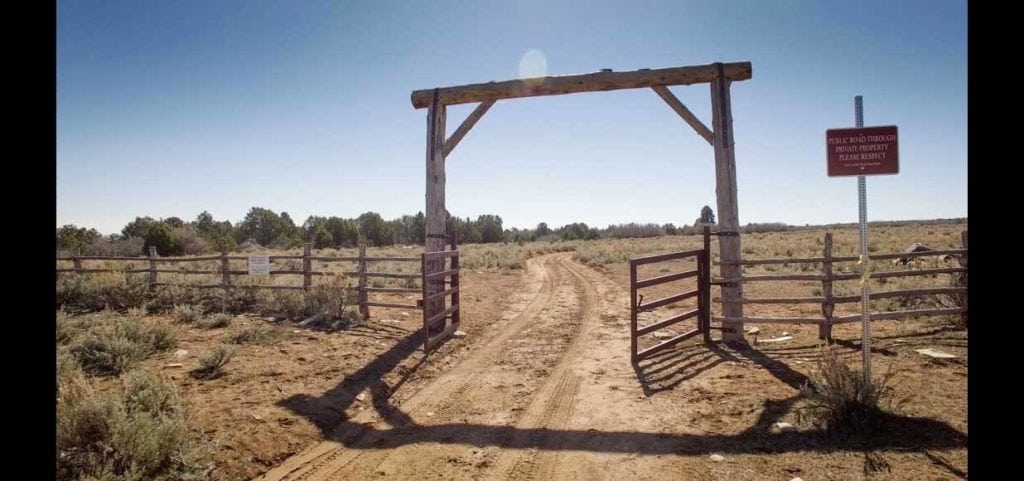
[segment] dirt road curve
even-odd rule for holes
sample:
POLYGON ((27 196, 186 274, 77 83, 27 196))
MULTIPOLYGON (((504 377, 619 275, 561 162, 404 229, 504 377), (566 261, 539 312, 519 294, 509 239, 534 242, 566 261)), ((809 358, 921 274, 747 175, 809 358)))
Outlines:
POLYGON ((325 442, 298 454, 260 478, 268 480, 393 479, 603 479, 632 474, 634 433, 613 434, 624 426, 636 427, 636 409, 623 410, 623 406, 639 404, 637 389, 626 389, 634 375, 627 360, 628 336, 622 320, 628 318, 627 306, 614 302, 622 297, 621 289, 592 270, 572 261, 569 254, 558 254, 532 259, 528 265, 529 291, 511 305, 497 332, 468 358, 388 412, 365 411, 344 424, 325 442), (587 435, 596 431, 605 434, 599 438, 587 435))

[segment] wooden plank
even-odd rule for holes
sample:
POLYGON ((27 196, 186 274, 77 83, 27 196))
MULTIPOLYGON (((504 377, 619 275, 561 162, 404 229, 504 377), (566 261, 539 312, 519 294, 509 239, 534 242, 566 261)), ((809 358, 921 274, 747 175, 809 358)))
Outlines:
POLYGON ((480 103, 469 115, 449 138, 445 141, 443 151, 443 156, 447 157, 469 131, 494 104, 497 100, 487 100, 480 103))
POLYGON ((631 362, 635 363, 638 361, 637 356, 638 349, 637 344, 637 329, 638 325, 637 294, 638 289, 636 288, 637 274, 637 265, 631 262, 629 263, 630 275, 630 294, 631 298, 630 303, 630 346, 631 362))
POLYGON ((705 125, 665 86, 653 86, 652 89, 685 121, 702 137, 711 145, 714 146, 713 134, 709 128, 705 125))
POLYGON ((60 256, 56 257, 56 261, 74 261, 75 259, 79 259, 83 261, 88 260, 122 261, 135 261, 142 262, 150 260, 146 257, 128 257, 106 256, 60 256))
POLYGON ((367 291, 367 265, 365 260, 366 254, 366 246, 365 242, 360 242, 358 253, 359 260, 357 265, 358 275, 358 285, 359 289, 357 295, 357 303, 363 320, 368 320, 370 316, 367 291))
POLYGON ((364 305, 371 307, 397 308, 400 309, 420 309, 420 307, 416 305, 412 305, 389 303, 384 303, 367 301, 364 305))
POLYGON ((647 349, 638 353, 636 357, 636 362, 644 359, 652 355, 676 344, 682 341, 701 333, 700 329, 694 329, 694 330, 686 332, 647 349))
POLYGON ((433 280, 442 279, 459 273, 459 269, 450 269, 432 273, 427 275, 424 277, 428 282, 433 280))
POLYGON ((439 251, 437 252, 425 252, 423 255, 429 260, 434 260, 440 258, 458 256, 460 252, 456 251, 439 251))
MULTIPOLYGON (((149 269, 81 269, 77 271, 78 272, 83 273, 148 273, 152 271, 149 269)), ((75 269, 56 269, 56 272, 76 272, 76 271, 75 269)))
POLYGON ((831 320, 834 316, 835 300, 833 296, 833 285, 831 279, 833 275, 833 265, 832 258, 833 240, 832 233, 828 232, 825 235, 823 245, 822 280, 822 293, 823 299, 821 303, 821 311, 825 321, 819 325, 819 340, 831 340, 831 320))
POLYGON ((637 281, 635 285, 637 289, 643 288, 665 283, 697 276, 700 271, 697 269, 692 270, 679 273, 675 273, 648 279, 637 281))
POLYGON ((699 288, 679 294, 655 300, 637 307, 638 312, 643 312, 684 300, 695 297, 701 293, 699 288))
POLYGON ((747 276, 741 276, 741 280, 744 282, 771 281, 792 281, 796 280, 809 281, 818 281, 822 280, 822 276, 819 274, 803 274, 787 273, 785 274, 757 275, 747 276))
POLYGON ((304 244, 302 268, 303 266, 303 286, 307 291, 312 285, 311 269, 312 263, 310 258, 313 244, 308 242, 304 244))
MULTIPOLYGON (((714 317, 714 321, 727 322, 760 323, 803 324, 819 324, 826 321, 822 318, 794 317, 756 317, 744 316, 739 318, 725 317, 714 317)), ((857 319, 861 318, 858 314, 857 319)))
MULTIPOLYGON (((482 83, 435 89, 418 90, 411 93, 411 104, 417 109, 429 107, 433 98, 441 106, 505 99, 637 88, 646 88, 656 86, 685 85, 710 82, 715 79, 719 71, 714 64, 618 72, 607 71, 565 76, 552 76, 497 82, 482 83)), ((753 76, 751 62, 722 63, 722 70, 726 79, 734 81, 748 80, 753 76)))
MULTIPOLYGON (((950 294, 954 294, 967 291, 967 288, 955 287, 943 287, 939 288, 931 288, 911 289, 875 292, 869 294, 869 299, 873 300, 885 298, 902 297, 915 297, 931 295, 950 294)), ((853 296, 841 296, 833 298, 835 303, 859 303, 862 297, 858 295, 853 296)))
POLYGON ((425 349, 429 351, 445 340, 450 337, 453 332, 457 329, 458 325, 459 324, 453 323, 446 327, 440 332, 434 336, 428 338, 425 344, 425 349))
MULTIPOLYGON (((960 267, 942 268, 914 270, 905 270, 889 272, 875 272, 870 274, 870 278, 875 279, 879 278, 902 277, 918 276, 950 273, 965 272, 966 270, 960 267)), ((837 281, 858 280, 862 277, 859 273, 854 273, 850 274, 844 274, 834 275, 831 279, 837 281)))
POLYGON ((367 262, 379 262, 383 261, 390 262, 420 262, 422 257, 366 257, 364 260, 367 262))
MULTIPOLYGON (((871 320, 885 320, 898 319, 910 317, 945 315, 962 315, 966 310, 959 308, 939 308, 935 309, 926 309, 902 311, 897 311, 873 313, 869 316, 871 320)), ((834 318, 833 323, 840 323, 857 322, 861 320, 861 314, 843 316, 834 318)))
MULTIPOLYGON (((811 258, 777 258, 744 260, 736 262, 727 263, 722 261, 714 261, 715 265, 729 264, 747 266, 777 264, 821 263, 826 259, 822 257, 815 257, 811 258)), ((947 249, 941 250, 908 253, 888 254, 878 254, 869 256, 870 260, 881 260, 896 259, 906 257, 920 257, 950 255, 961 255, 966 253, 966 249, 947 249)), ((854 262, 859 261, 859 256, 845 256, 841 257, 833 257, 831 262, 854 262)))
POLYGON ((311 256, 310 259, 315 261, 322 262, 358 262, 359 258, 357 257, 348 257, 326 256, 311 256))
POLYGON ((682 251, 664 254, 639 257, 630 259, 629 263, 635 266, 678 259, 682 259, 691 257, 695 257, 699 255, 701 251, 700 249, 696 249, 692 250, 682 251))
MULTIPOLYGON (((763 298, 742 298, 736 301, 743 304, 816 304, 824 302, 826 298, 822 296, 817 297, 785 297, 763 298)), ((722 302, 721 297, 716 297, 712 300, 715 302, 722 302)), ((857 298, 859 301, 859 296, 857 298)))
POLYGON ((365 292, 388 293, 418 293, 422 290, 418 288, 387 288, 365 287, 365 292))
POLYGON ((423 300, 427 301, 431 301, 435 299, 444 297, 445 296, 455 294, 459 292, 459 286, 455 286, 448 289, 432 294, 428 296, 423 300))
MULTIPOLYGON (((730 82, 732 78, 723 64, 717 63, 713 65, 717 73, 710 85, 712 112, 712 123, 714 131, 714 145, 717 212, 720 232, 740 232, 738 209, 735 155, 730 90, 730 82)), ((741 280, 734 286, 722 286, 723 305, 723 314, 730 318, 743 318, 743 305, 734 301, 743 298, 742 273, 740 266, 729 264, 720 266, 719 276, 725 278, 737 278, 741 280)), ((740 235, 718 235, 719 251, 723 262, 737 262, 742 260, 740 235)), ((729 321, 724 324, 723 342, 744 342, 742 322, 729 321)))
POLYGON ((272 261, 279 260, 299 260, 303 259, 303 255, 273 255, 269 257, 269 261, 274 262, 272 261))
POLYGON ((301 290, 304 288, 300 286, 261 285, 256 285, 252 284, 244 285, 236 285, 226 286, 223 284, 181 284, 162 282, 157 282, 154 286, 164 286, 190 288, 201 288, 222 289, 226 287, 241 288, 266 289, 275 290, 301 290))
POLYGON ((173 269, 155 269, 154 271, 158 273, 165 273, 187 275, 195 275, 200 274, 204 275, 215 274, 221 274, 221 271, 219 269, 215 270, 195 270, 173 269))
POLYGON ((427 324, 431 325, 438 321, 457 311, 459 307, 458 305, 454 305, 450 307, 439 313, 434 315, 427 320, 427 324))
MULTIPOLYGON (((419 274, 402 274, 392 273, 370 272, 366 272, 365 275, 367 277, 390 278, 407 279, 418 279, 422 276, 419 274)), ((351 273, 353 276, 359 273, 351 273)))
POLYGON ((638 336, 647 334, 682 321, 695 317, 700 313, 699 309, 694 309, 684 313, 659 321, 655 323, 638 329, 637 334, 638 336))
POLYGON ((301 276, 306 274, 300 270, 272 270, 268 273, 271 275, 299 275, 301 276))

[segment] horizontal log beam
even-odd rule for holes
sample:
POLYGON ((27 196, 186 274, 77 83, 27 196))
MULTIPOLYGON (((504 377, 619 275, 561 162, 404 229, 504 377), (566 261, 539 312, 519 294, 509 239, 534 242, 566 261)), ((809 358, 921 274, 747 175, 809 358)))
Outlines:
POLYGON ((700 249, 696 249, 694 250, 675 252, 664 254, 647 256, 629 259, 629 264, 636 266, 652 263, 660 262, 698 256, 704 250, 700 249))
POLYGON ((690 271, 665 275, 653 278, 637 281, 635 285, 637 289, 643 288, 665 283, 697 276, 699 271, 695 269, 690 271))
MULTIPOLYGON (((515 98, 652 87, 658 86, 687 85, 712 82, 717 75, 716 64, 618 72, 606 71, 576 75, 543 77, 497 82, 492 82, 450 87, 438 89, 438 102, 442 105, 452 105, 515 98)), ((722 63, 725 77, 731 81, 740 81, 752 78, 752 67, 750 62, 722 63)), ((433 97, 434 89, 412 91, 411 102, 416 109, 427 108, 433 97)))

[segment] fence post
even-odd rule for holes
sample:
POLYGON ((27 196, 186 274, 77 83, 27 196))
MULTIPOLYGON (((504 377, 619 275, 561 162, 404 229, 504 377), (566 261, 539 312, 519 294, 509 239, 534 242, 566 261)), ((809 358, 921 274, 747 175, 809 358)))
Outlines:
POLYGON ((308 242, 304 244, 303 263, 303 287, 304 291, 308 291, 311 286, 311 258, 310 260, 312 244, 308 242))
MULTIPOLYGON (((460 300, 460 296, 458 291, 456 291, 451 294, 451 306, 458 306, 451 316, 452 324, 458 325, 460 321, 460 316, 461 306, 459 306, 460 300)), ((460 284, 459 280, 460 274, 457 272, 452 275, 449 287, 452 289, 458 289, 460 284)), ((459 269, 459 257, 457 253, 451 257, 451 263, 450 268, 453 270, 459 269)), ((457 232, 453 232, 451 236, 451 241, 450 245, 452 251, 457 251, 457 232)))
MULTIPOLYGON (((968 272, 962 272, 958 282, 959 286, 965 288, 965 292, 962 293, 962 309, 963 311, 961 315, 963 324, 966 330, 968 323, 968 298, 969 294, 966 290, 968 287, 968 272)), ((962 231, 962 247, 965 251, 962 256, 958 256, 958 261, 961 267, 968 269, 968 255, 967 251, 968 247, 968 231, 962 231)))
POLYGON ((358 265, 358 301, 360 312, 364 320, 369 320, 370 315, 369 310, 369 306, 367 306, 368 298, 368 294, 366 290, 367 286, 366 265, 366 246, 364 242, 360 242, 359 246, 358 265))
POLYGON ((82 254, 81 249, 79 249, 76 256, 71 260, 73 260, 74 268, 76 274, 81 274, 82 268, 82 260, 79 258, 82 254))
POLYGON ((825 235, 823 252, 824 260, 822 264, 822 295, 824 299, 821 307, 824 320, 819 326, 819 339, 831 341, 832 320, 835 306, 832 281, 833 269, 832 253, 833 241, 832 233, 828 232, 825 235))
POLYGON ((151 291, 155 290, 158 277, 156 262, 157 255, 157 251, 156 246, 149 246, 149 290, 151 291))

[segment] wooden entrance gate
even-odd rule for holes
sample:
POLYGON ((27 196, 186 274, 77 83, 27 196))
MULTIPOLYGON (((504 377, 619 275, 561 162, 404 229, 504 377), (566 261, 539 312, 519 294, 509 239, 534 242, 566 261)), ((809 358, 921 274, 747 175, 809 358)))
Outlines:
POLYGON ((710 251, 706 243, 705 248, 630 259, 630 292, 631 296, 630 315, 631 360, 634 364, 669 347, 702 333, 705 341, 710 342, 709 332, 711 315, 710 302, 710 251), (693 259, 697 265, 695 269, 644 279, 638 279, 638 267, 648 265, 686 259, 693 259), (691 278, 697 279, 695 289, 684 291, 644 303, 644 296, 640 293, 640 289, 691 278), (696 297, 696 308, 653 322, 642 327, 638 326, 638 318, 639 314, 681 302, 696 297), (678 323, 690 319, 696 319, 696 328, 679 334, 670 335, 668 339, 639 351, 639 336, 654 334, 678 323))
POLYGON ((459 272, 459 252, 457 248, 456 240, 451 238, 451 250, 444 250, 433 252, 423 252, 422 257, 422 301, 424 344, 424 351, 429 352, 454 333, 458 329, 460 321, 459 272), (446 308, 446 299, 450 295, 450 306, 446 308))

